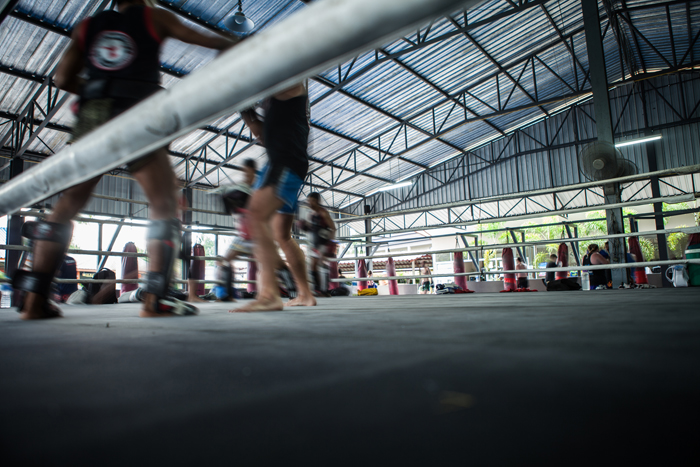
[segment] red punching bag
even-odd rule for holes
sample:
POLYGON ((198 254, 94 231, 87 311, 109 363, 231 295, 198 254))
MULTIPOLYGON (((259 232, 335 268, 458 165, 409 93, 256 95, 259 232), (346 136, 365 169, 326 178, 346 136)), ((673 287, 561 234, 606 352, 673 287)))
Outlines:
MULTIPOLYGON (((248 263, 247 276, 247 281, 256 281, 257 271, 257 263, 253 261, 248 263)), ((251 293, 255 293, 257 290, 256 283, 247 283, 247 292, 251 293)))
MULTIPOLYGON (((393 258, 389 257, 387 261, 386 269, 387 271, 387 276, 396 276, 396 272, 395 265, 393 258)), ((388 281, 389 283, 389 289, 390 295, 399 295, 398 284, 397 280, 392 279, 388 281)))
MULTIPOLYGON (((358 277, 362 278, 366 278, 367 276, 367 268, 366 263, 364 259, 360 259, 362 260, 358 260, 358 277)), ((358 282, 358 290, 362 290, 366 289, 368 284, 366 280, 361 280, 359 281, 358 282)))
MULTIPOLYGON (((568 260, 569 258, 568 247, 565 243, 561 243, 559 246, 557 255, 559 264, 562 267, 568 267, 568 260)), ((568 278, 568 271, 562 271, 560 272, 556 272, 556 280, 568 278)))
MULTIPOLYGON (((339 276, 339 262, 333 261, 329 261, 329 275, 330 279, 337 279, 339 276)), ((338 244, 334 241, 330 247, 329 245, 328 258, 336 258, 337 254, 337 250, 338 244)), ((341 287, 339 282, 329 282, 328 288, 331 290, 341 287)))
MULTIPOLYGON (((121 261, 121 269, 123 279, 138 279, 138 257, 128 257, 124 256, 121 261)), ((125 284, 121 284, 120 293, 121 294, 135 290, 138 288, 138 284, 133 283, 125 284)), ((128 242, 125 246, 123 251, 130 253, 137 253, 137 248, 133 242, 128 242)))
MULTIPOLYGON (((515 264, 514 259, 513 252, 511 248, 504 248, 502 251, 502 258, 503 266, 504 270, 515 270, 515 264)), ((516 288, 516 278, 515 273, 506 273, 504 279, 504 291, 514 291, 516 288)))
MULTIPOLYGON (((636 258, 635 262, 644 262, 644 259, 640 244, 639 245, 638 237, 629 237, 629 249, 630 253, 636 258)), ((634 268, 634 277, 635 283, 639 285, 648 284, 648 280, 645 268, 634 268)))
MULTIPOLYGON (((465 273, 465 266, 464 261, 463 252, 459 251, 454 253, 453 268, 455 274, 465 273)), ((467 277, 463 275, 455 276, 454 279, 455 285, 459 287, 464 290, 468 289, 467 288, 467 277)))
MULTIPOLYGON (((194 260, 194 258, 191 262, 190 271, 190 278, 197 280, 204 280, 205 276, 205 261, 200 259, 194 260)), ((204 247, 200 244, 196 244, 192 246, 193 256, 205 256, 205 251, 204 247)), ((196 295, 204 295, 205 291, 205 283, 197 283, 196 286, 196 295)))

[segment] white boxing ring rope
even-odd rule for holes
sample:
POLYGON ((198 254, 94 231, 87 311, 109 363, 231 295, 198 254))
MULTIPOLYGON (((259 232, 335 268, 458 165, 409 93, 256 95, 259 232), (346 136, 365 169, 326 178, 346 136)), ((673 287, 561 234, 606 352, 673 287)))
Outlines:
POLYGON ((0 191, 0 216, 4 216, 134 160, 215 119, 250 106, 256 102, 372 48, 398 38, 429 20, 458 9, 476 4, 481 0, 326 0, 314 3, 276 25, 250 38, 222 54, 206 66, 192 73, 169 89, 161 91, 82 138, 77 142, 1 186, 0 191), (357 20, 359 12, 363 20, 357 20))
MULTIPOLYGON (((700 264, 700 259, 680 259, 676 260, 672 260, 626 263, 620 263, 601 265, 593 265, 570 267, 560 267, 541 269, 513 270, 497 270, 476 272, 454 273, 438 273, 426 275, 382 276, 376 276, 372 278, 362 277, 348 277, 344 278, 330 279, 331 282, 343 282, 377 280, 406 280, 439 277, 478 276, 483 274, 488 275, 519 274, 525 273, 529 274, 543 272, 570 272, 583 270, 587 271, 596 270, 639 268, 661 266, 667 266, 679 264, 700 264)), ((137 279, 53 279, 57 283, 139 283, 143 280, 137 279)), ((193 280, 197 283, 221 283, 220 281, 214 280, 193 280)), ((240 280, 235 280, 234 283, 255 283, 258 281, 240 280)), ((187 283, 187 280, 173 280, 170 282, 179 283, 187 283)), ((0 280, 0 282, 7 282, 10 280, 0 280)))
POLYGON ((517 243, 491 244, 482 244, 477 246, 449 249, 385 253, 368 256, 362 256, 338 258, 329 258, 328 260, 334 262, 353 261, 357 260, 396 257, 402 257, 420 255, 449 253, 460 252, 469 252, 491 250, 496 250, 504 248, 512 248, 563 243, 576 243, 592 241, 605 240, 612 238, 622 238, 673 233, 688 233, 686 234, 700 233, 700 227, 680 227, 668 229, 620 234, 608 234, 592 237, 577 237, 556 239, 529 241, 517 243))
POLYGON ((558 267, 542 269, 498 270, 476 272, 454 273, 439 273, 427 275, 381 276, 373 276, 372 278, 362 277, 351 277, 334 279, 330 279, 331 282, 336 282, 392 280, 405 280, 440 277, 477 276, 484 274, 489 275, 517 274, 547 272, 570 272, 583 270, 587 271, 594 270, 621 269, 666 266, 680 264, 700 264, 700 259, 679 259, 677 260, 670 260, 643 262, 625 263, 619 263, 600 265, 593 265, 569 267, 558 267))

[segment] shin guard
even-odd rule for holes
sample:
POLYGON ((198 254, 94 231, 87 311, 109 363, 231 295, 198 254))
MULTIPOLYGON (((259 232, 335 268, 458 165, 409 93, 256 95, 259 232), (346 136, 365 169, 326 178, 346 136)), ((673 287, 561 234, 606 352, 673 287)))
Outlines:
MULTIPOLYGON (((72 225, 41 221, 36 222, 27 222, 22 225, 22 235, 30 240, 31 246, 36 241, 44 241, 61 244, 64 249, 53 261, 49 272, 36 272, 35 270, 29 271, 22 269, 17 270, 13 277, 13 287, 16 289, 34 293, 42 296, 48 298, 51 292, 51 286, 54 274, 63 261, 64 254, 72 236, 72 225)), ((33 261, 33 267, 36 263, 36 257, 33 261)))
POLYGON ((156 248, 160 248, 160 267, 155 270, 150 269, 146 276, 145 284, 145 292, 150 293, 161 299, 168 297, 168 290, 174 264, 175 261, 178 257, 180 249, 180 222, 176 219, 171 219, 167 220, 152 220, 147 233, 147 242, 157 241, 159 244, 156 248))

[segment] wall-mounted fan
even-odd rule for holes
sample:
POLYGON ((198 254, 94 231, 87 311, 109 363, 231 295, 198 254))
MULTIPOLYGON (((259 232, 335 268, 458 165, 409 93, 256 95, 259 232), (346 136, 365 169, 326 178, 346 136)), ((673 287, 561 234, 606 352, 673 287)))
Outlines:
POLYGON ((578 160, 579 168, 584 177, 590 181, 597 181, 632 175, 638 172, 637 166, 630 160, 623 158, 619 150, 611 143, 596 141, 583 147, 579 154, 578 160))

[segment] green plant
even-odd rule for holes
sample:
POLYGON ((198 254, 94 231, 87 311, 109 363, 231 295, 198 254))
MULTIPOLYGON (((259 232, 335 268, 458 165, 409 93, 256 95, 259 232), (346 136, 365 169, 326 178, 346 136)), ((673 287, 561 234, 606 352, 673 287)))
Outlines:
MULTIPOLYGON (((685 233, 679 232, 675 232, 668 235, 667 240, 668 247, 670 255, 675 259, 682 258, 684 252, 687 248, 689 241, 689 235, 685 233)), ((685 226, 678 226, 683 228, 687 226, 685 226)))

